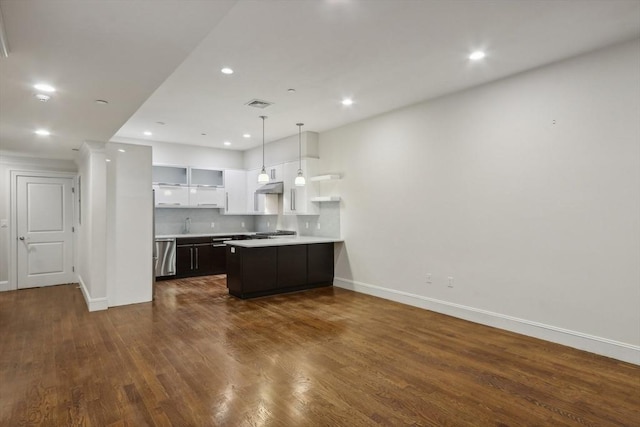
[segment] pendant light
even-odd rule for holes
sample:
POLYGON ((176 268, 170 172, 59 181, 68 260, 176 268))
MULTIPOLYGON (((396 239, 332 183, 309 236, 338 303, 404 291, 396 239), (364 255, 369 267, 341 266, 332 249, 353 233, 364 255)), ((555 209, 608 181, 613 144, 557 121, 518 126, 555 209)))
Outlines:
POLYGON ((301 127, 305 124, 301 123, 296 124, 299 128, 299 168, 297 172, 297 175, 294 182, 296 187, 297 186, 305 186, 305 178, 303 174, 303 172, 301 168, 301 127))
POLYGON ((264 122, 267 117, 268 116, 259 116, 262 120, 262 146, 263 150, 262 157, 263 162, 262 163, 262 168, 260 173, 258 177, 258 183, 263 184, 265 184, 269 182, 269 176, 266 171, 265 164, 265 141, 264 122))

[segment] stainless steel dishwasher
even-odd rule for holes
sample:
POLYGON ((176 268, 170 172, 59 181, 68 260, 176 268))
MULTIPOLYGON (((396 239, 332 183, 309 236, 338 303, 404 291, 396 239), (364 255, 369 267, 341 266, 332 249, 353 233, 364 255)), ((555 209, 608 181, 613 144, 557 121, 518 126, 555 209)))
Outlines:
POLYGON ((160 238, 155 240, 155 244, 157 257, 155 267, 155 277, 168 276, 176 275, 176 238, 160 238))

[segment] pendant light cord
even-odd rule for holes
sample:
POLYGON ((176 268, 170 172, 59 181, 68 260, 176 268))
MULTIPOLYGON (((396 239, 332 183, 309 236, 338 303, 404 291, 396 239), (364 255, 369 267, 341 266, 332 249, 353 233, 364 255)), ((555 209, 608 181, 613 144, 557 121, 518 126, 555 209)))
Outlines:
POLYGON ((297 123, 297 125, 299 128, 299 171, 301 171, 301 127, 305 124, 301 123, 297 123))
POLYGON ((262 168, 264 171, 265 167, 265 119, 268 117, 266 116, 260 116, 260 119, 261 117, 263 123, 262 126, 262 144, 263 152, 262 154, 263 162, 262 168))

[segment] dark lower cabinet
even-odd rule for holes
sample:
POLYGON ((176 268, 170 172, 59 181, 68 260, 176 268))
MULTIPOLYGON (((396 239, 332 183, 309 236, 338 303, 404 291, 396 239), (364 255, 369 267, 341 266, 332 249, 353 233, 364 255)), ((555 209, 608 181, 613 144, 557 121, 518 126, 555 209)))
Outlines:
POLYGON ((277 287, 284 288, 305 285, 307 282, 307 245, 293 245, 289 246, 277 246, 277 287))
POLYGON ((177 239, 176 258, 176 277, 180 278, 205 275, 222 274, 226 273, 226 246, 222 244, 212 242, 212 237, 195 237, 193 238, 181 238, 177 239))
POLYGON ((226 273, 226 245, 220 244, 212 244, 211 255, 211 260, 210 258, 211 266, 211 274, 222 274, 226 273))
POLYGON ((211 243, 204 243, 200 244, 177 245, 176 252, 176 276, 184 277, 213 274, 212 264, 213 254, 213 249, 211 243))
POLYGON ((193 268, 193 245, 178 245, 176 248, 176 277, 186 277, 192 274, 193 268))
POLYGON ((240 293, 248 294, 261 293, 268 293, 277 288, 277 251, 275 247, 262 247, 260 248, 235 248, 235 252, 230 254, 230 250, 228 250, 227 257, 238 259, 238 254, 241 261, 236 267, 240 269, 232 272, 229 271, 231 267, 227 263, 227 270, 228 286, 231 292, 232 288, 240 293), (229 276, 237 277, 239 280, 235 282, 233 287, 229 281, 229 276))
POLYGON ((308 250, 308 274, 307 278, 309 284, 332 283, 334 278, 334 243, 319 243, 317 244, 311 244, 307 246, 308 250))
POLYGON ((231 245, 227 247, 227 284, 230 294, 242 298, 249 298, 323 286, 331 286, 333 282, 333 243, 325 244, 299 245, 290 245, 263 247, 244 247, 231 245))

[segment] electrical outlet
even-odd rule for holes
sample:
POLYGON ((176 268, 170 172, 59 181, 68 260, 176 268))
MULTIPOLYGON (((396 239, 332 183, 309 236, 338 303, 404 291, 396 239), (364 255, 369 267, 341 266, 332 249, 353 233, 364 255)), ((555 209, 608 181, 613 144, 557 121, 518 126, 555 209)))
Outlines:
POLYGON ((448 286, 449 288, 453 288, 454 286, 454 278, 452 276, 448 276, 448 286))
POLYGON ((267 227, 270 227, 270 223, 271 222, 267 221, 267 227))
POLYGON ((427 273, 426 278, 426 282, 427 284, 431 284, 433 283, 432 280, 432 275, 431 273, 427 273))
POLYGON ((320 230, 321 229, 321 225, 318 221, 317 225, 317 229, 320 230))
POLYGON ((241 228, 244 228, 245 226, 245 222, 241 222, 241 228))
POLYGON ((210 228, 213 228, 211 229, 215 228, 215 223, 213 222, 210 223, 210 228))
POLYGON ((309 227, 309 222, 306 222, 306 229, 310 228, 309 227))

